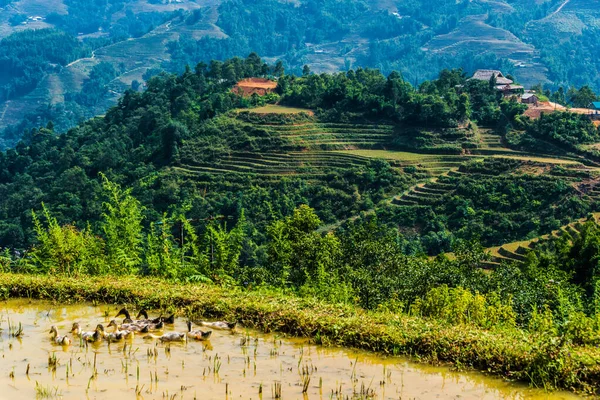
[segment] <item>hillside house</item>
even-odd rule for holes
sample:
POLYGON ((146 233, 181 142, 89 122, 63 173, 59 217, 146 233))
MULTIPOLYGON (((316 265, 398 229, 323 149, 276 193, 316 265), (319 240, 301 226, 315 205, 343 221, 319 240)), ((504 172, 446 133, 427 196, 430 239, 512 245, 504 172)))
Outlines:
POLYGON ((232 92, 240 96, 249 97, 255 94, 259 96, 264 96, 271 93, 275 92, 277 86, 277 82, 268 79, 262 78, 248 78, 240 81, 232 88, 232 92))
POLYGON ((537 106, 539 102, 539 100, 538 96, 534 93, 526 93, 521 96, 521 102, 525 104, 533 104, 537 106))
POLYGON ((600 120, 600 102, 592 102, 589 107, 590 111, 591 109, 590 116, 593 121, 594 120, 600 120))
POLYGON ((497 90, 502 92, 505 97, 516 95, 521 93, 525 90, 523 86, 514 84, 514 81, 504 76, 501 71, 497 70, 485 70, 481 69, 476 71, 471 79, 473 80, 477 80, 489 82, 493 76, 497 82, 495 87, 497 90))
POLYGON ((507 78, 503 75, 501 71, 497 70, 485 70, 481 69, 476 71, 471 79, 484 81, 489 82, 493 75, 496 80, 496 84, 500 86, 504 86, 509 85, 514 83, 513 80, 507 78))

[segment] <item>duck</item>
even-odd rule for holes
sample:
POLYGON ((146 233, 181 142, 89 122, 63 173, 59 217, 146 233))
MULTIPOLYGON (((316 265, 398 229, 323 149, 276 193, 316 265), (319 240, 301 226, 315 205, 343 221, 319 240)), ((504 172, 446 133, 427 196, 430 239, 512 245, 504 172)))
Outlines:
POLYGON ((232 330, 236 328, 237 322, 216 321, 212 322, 206 321, 200 321, 196 324, 201 326, 208 327, 218 330, 232 330))
POLYGON ((97 325, 96 329, 93 331, 82 331, 79 322, 73 323, 71 332, 74 333, 83 340, 87 342, 97 342, 103 339, 104 333, 104 328, 101 324, 97 325))
POLYGON ((150 331, 147 325, 140 326, 140 325, 132 323, 126 323, 119 325, 114 319, 109 322, 109 327, 114 326, 116 331, 126 331, 134 333, 147 333, 150 331))
POLYGON ((147 323, 157 324, 163 320, 162 315, 154 319, 149 319, 147 311, 145 309, 141 309, 136 317, 137 320, 138 318, 138 321, 143 321, 147 323), (145 319, 143 320, 139 320, 140 316, 141 316, 145 319))
POLYGON ((188 332, 187 334, 188 338, 195 339, 193 340, 203 341, 207 340, 211 337, 212 333, 212 331, 207 331, 205 332, 200 330, 196 330, 192 331, 192 325, 191 321, 187 321, 188 332))
POLYGON ((120 330, 118 325, 114 319, 109 322, 108 328, 114 327, 114 331, 110 333, 106 332, 104 337, 111 342, 117 342, 122 340, 131 338, 135 335, 135 331, 125 330, 120 330))
MULTIPOLYGON (((138 325, 140 324, 144 324, 147 322, 144 320, 133 320, 129 312, 126 308, 122 308, 119 312, 115 317, 116 318, 122 315, 123 316, 125 317, 123 321, 123 324, 134 324, 138 325)), ((139 313, 138 316, 139 318, 139 313)))
POLYGON ((162 342, 185 342, 187 337, 185 333, 173 332, 168 332, 170 333, 166 333, 161 336, 153 335, 155 334, 150 334, 146 336, 144 336, 144 339, 154 339, 159 340, 162 342))
POLYGON ((64 346, 68 346, 72 343, 71 339, 67 336, 60 336, 56 327, 57 326, 52 326, 49 333, 52 334, 52 339, 54 342, 56 344, 64 346))
POLYGON ((161 321, 157 323, 149 323, 145 325, 149 331, 155 331, 162 330, 164 327, 164 323, 161 319, 161 321))
POLYGON ((92 337, 87 340, 89 342, 97 343, 101 341, 104 337, 104 329, 103 325, 99 324, 96 328, 92 337))
POLYGON ((172 315, 166 318, 162 318, 162 321, 166 324, 168 324, 173 325, 175 322, 175 314, 172 314, 172 315))

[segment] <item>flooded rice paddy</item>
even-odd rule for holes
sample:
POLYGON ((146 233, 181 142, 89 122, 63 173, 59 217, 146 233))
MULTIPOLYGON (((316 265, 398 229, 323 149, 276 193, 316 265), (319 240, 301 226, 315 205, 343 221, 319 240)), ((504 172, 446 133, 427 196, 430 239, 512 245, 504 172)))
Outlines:
MULTIPOLYGON (((55 345, 49 333, 51 326, 55 325, 61 335, 74 336, 69 332, 74 322, 79 322, 84 330, 92 330, 100 323, 106 326, 119 310, 120 306, 58 305, 47 302, 23 300, 12 300, 0 303, 0 399, 272 399, 276 398, 289 399, 576 399, 574 395, 562 392, 548 393, 475 373, 456 373, 448 369, 417 364, 400 357, 382 357, 366 352, 337 348, 327 348, 310 344, 307 339, 293 339, 264 334, 238 326, 235 332, 214 330, 210 341, 164 344, 138 334, 130 342, 86 344, 75 338, 70 346, 55 345)), ((172 326, 167 325, 164 331, 187 332, 186 320, 180 317, 172 326)))

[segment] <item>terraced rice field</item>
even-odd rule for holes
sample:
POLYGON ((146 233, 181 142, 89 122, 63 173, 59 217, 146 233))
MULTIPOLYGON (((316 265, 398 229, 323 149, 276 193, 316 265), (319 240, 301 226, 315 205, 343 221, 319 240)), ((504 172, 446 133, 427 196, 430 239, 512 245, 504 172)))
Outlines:
POLYGON ((307 124, 270 126, 269 129, 290 142, 291 146, 298 148, 302 148, 326 150, 368 148, 382 148, 389 144, 393 136, 394 130, 393 126, 388 125, 355 124, 309 123, 307 124))
POLYGON ((345 168, 364 165, 370 161, 366 158, 352 155, 347 155, 324 151, 309 152, 271 153, 258 154, 254 153, 233 153, 213 165, 186 165, 179 169, 187 172, 210 173, 228 173, 251 174, 276 177, 285 175, 318 176, 324 175, 333 168, 345 168))
MULTIPOLYGON (((267 105, 262 107, 252 109, 251 112, 258 114, 293 114, 306 113, 313 116, 314 112, 312 110, 300 108, 291 107, 276 105, 267 105)), ((248 111, 246 110, 239 110, 242 111, 248 111)))
MULTIPOLYGON (((440 140, 447 144, 454 140, 460 142, 466 140, 476 147, 459 154, 426 154, 414 152, 389 150, 398 139, 410 135, 389 124, 362 124, 307 122, 295 124, 252 124, 269 132, 269 137, 257 137, 253 139, 258 143, 269 141, 276 137, 286 143, 275 152, 239 152, 230 154, 213 163, 200 163, 188 162, 177 169, 184 174, 223 174, 227 173, 257 175, 274 178, 292 175, 306 177, 318 177, 327 174, 333 169, 345 169, 351 167, 364 165, 372 159, 385 159, 395 168, 414 167, 432 177, 455 172, 463 162, 490 157, 505 157, 551 164, 577 164, 572 160, 542 157, 528 153, 515 151, 504 147, 499 136, 483 131, 477 135, 459 130, 455 131, 423 133, 429 139, 440 140)), ((269 105, 251 111, 260 114, 290 114, 311 111, 302 109, 269 105)), ((419 196, 418 192, 428 191, 420 186, 402 196, 403 201, 398 202, 399 198, 394 199, 399 204, 416 204, 420 198, 428 198, 429 203, 434 196, 419 196)))
MULTIPOLYGON (((526 260, 527 253, 546 242, 551 238, 558 238, 567 235, 571 239, 575 239, 580 235, 580 231, 587 218, 583 218, 552 232, 551 234, 542 236, 531 240, 515 242, 496 247, 485 249, 491 255, 491 260, 484 262, 481 266, 487 269, 493 269, 500 266, 504 262, 515 262, 520 263, 526 260)), ((593 217, 597 222, 600 217, 600 213, 594 213, 593 217)))

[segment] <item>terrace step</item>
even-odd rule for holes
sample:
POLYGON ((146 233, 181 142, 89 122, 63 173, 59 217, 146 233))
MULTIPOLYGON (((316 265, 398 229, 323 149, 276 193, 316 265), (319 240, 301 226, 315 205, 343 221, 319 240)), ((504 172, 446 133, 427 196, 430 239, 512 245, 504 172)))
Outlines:
POLYGON ((390 134, 370 133, 338 133, 318 132, 313 133, 306 133, 290 135, 281 135, 280 137, 290 140, 322 140, 326 137, 337 138, 347 138, 358 139, 369 138, 390 139, 390 134))
POLYGON ((399 206, 418 206, 419 204, 413 201, 408 200, 401 198, 396 198, 392 200, 392 204, 399 206))
POLYGON ((418 194, 421 195, 439 199, 440 198, 444 196, 447 192, 431 191, 425 187, 421 187, 417 186, 413 188, 413 192, 418 194))
POLYGON ((460 177, 465 175, 467 175, 463 172, 452 170, 447 175, 447 176, 452 177, 460 177))
POLYGON ((567 232, 570 234, 573 239, 576 239, 580 237, 580 232, 570 225, 569 224, 566 228, 567 232))
MULTIPOLYGON (((515 251, 515 253, 521 255, 525 256, 530 250, 531 252, 531 248, 527 247, 524 247, 520 245, 519 246, 515 251)), ((530 244, 526 245, 529 246, 530 244)))
POLYGON ((500 264, 505 263, 511 263, 515 262, 515 260, 500 256, 492 256, 491 259, 492 262, 500 264))
POLYGON ((427 185, 420 187, 418 187, 420 192, 436 195, 443 195, 448 193, 452 190, 444 189, 440 189, 432 187, 431 188, 431 184, 427 184, 427 185))
POLYGON ((242 166, 246 166, 258 169, 273 168, 283 168, 287 167, 292 168, 300 168, 311 167, 326 168, 333 167, 345 169, 352 167, 362 166, 363 164, 345 161, 346 160, 321 160, 317 159, 313 160, 309 159, 303 160, 288 160, 279 162, 271 160, 243 159, 243 158, 230 157, 222 161, 222 163, 235 164, 242 166))
POLYGON ((500 247, 498 251, 499 254, 504 257, 507 258, 511 259, 515 261, 522 262, 526 261, 526 257, 506 249, 504 247, 500 247))
POLYGON ((403 195, 401 199, 412 201, 419 204, 431 205, 434 204, 440 200, 442 198, 433 198, 424 196, 420 196, 420 195, 414 192, 410 192, 408 193, 403 195))
POLYGON ((494 270, 500 267, 501 267, 501 263, 490 261, 485 261, 479 264, 479 266, 480 268, 488 270, 494 270))
POLYGON ((427 184, 427 188, 428 187, 435 190, 448 191, 454 190, 456 186, 453 184, 436 181, 437 182, 432 182, 427 184))
POLYGON ((488 149, 483 148, 479 149, 473 149, 470 154, 477 155, 488 155, 490 156, 495 155, 499 156, 506 155, 511 156, 534 157, 536 156, 530 153, 512 150, 507 148, 501 150, 499 149, 488 149))

